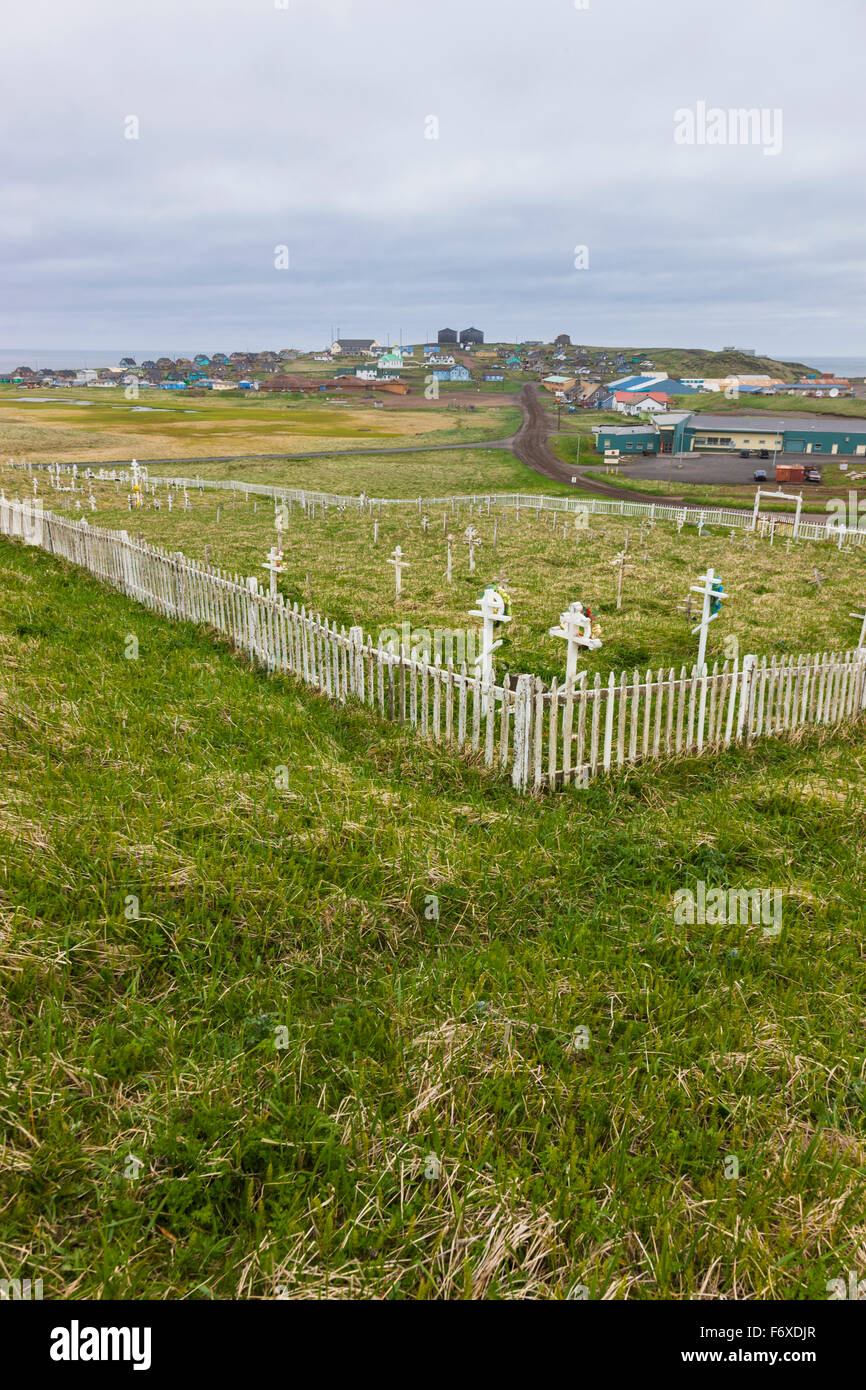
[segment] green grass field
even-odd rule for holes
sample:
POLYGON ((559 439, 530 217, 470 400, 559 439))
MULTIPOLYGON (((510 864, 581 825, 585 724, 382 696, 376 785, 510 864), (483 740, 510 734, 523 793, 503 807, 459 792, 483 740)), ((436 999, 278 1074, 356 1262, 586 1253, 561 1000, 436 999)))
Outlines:
POLYGON ((522 800, 478 770, 353 707, 331 706, 290 683, 251 670, 203 631, 168 624, 38 551, 0 540, 0 955, 5 1046, 0 1057, 1 1275, 43 1277, 45 1298, 562 1298, 580 1284, 596 1299, 825 1298, 826 1283, 862 1262, 864 1125, 862 946, 863 731, 772 742, 712 759, 639 769, 576 794, 522 800), (672 895, 697 883, 783 891, 782 934, 751 925, 676 925, 672 895))
POLYGON ((338 457, 325 458, 250 460, 238 459, 227 462, 160 465, 149 470, 153 477, 183 476, 254 483, 330 492, 340 495, 387 497, 445 496, 492 492, 575 493, 573 488, 547 480, 518 462, 507 449, 486 450, 482 447, 469 450, 425 451, 400 454, 381 454, 366 456, 348 451, 338 457))
POLYGON ((39 462, 66 461, 83 463, 164 457, 179 460, 193 456, 316 451, 376 445, 466 443, 506 437, 516 430, 521 415, 513 406, 483 399, 467 401, 466 407, 427 404, 422 397, 385 398, 381 410, 365 399, 335 397, 327 400, 256 393, 207 393, 199 396, 144 389, 136 399, 127 400, 122 389, 74 388, 67 392, 36 391, 30 395, 19 388, 0 387, 0 453, 39 462))

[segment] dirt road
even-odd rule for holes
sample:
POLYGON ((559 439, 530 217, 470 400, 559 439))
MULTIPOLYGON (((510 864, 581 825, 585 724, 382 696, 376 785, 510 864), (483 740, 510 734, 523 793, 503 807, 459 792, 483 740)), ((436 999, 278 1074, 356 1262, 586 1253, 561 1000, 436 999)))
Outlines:
POLYGON ((598 480, 582 472, 577 466, 565 462, 556 455, 546 442, 552 428, 552 421, 540 400, 535 386, 527 382, 522 389, 520 402, 523 412, 523 423, 511 442, 512 451, 519 461, 540 475, 560 483, 571 484, 573 478, 577 478, 576 487, 593 495, 635 501, 635 493, 598 480))

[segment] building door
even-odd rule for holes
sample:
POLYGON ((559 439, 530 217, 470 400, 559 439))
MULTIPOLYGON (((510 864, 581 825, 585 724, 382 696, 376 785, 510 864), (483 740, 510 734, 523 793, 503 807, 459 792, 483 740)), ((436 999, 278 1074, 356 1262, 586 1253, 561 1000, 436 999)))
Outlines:
POLYGON ((792 453, 806 453, 806 445, 805 440, 799 439, 789 439, 785 440, 785 452, 792 453))

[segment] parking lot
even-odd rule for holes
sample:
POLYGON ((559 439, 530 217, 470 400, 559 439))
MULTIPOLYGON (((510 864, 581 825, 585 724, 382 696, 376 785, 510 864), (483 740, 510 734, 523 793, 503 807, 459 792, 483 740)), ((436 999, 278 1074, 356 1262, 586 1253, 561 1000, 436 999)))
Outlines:
MULTIPOLYGON (((742 485, 753 484, 755 470, 762 469, 766 470, 768 483, 775 481, 772 452, 769 459, 763 460, 754 455, 747 460, 726 452, 717 454, 702 453, 683 458, 667 454, 633 460, 621 460, 620 475, 643 480, 720 485, 742 485)), ((778 453, 777 461, 804 463, 804 455, 778 453)), ((808 463, 820 466, 820 460, 810 458, 808 463)))

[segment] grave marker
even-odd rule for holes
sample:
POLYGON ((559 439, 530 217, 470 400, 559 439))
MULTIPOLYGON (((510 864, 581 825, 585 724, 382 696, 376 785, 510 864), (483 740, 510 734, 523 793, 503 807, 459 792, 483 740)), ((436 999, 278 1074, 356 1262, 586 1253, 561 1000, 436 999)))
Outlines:
POLYGON ((549 635, 567 640, 567 651, 565 689, 573 688, 577 672, 577 662, 581 648, 588 650, 598 650, 602 644, 600 637, 592 635, 593 618, 591 614, 586 612, 581 602, 577 601, 571 603, 566 611, 560 615, 559 625, 549 629, 549 635))
POLYGON ((722 600, 728 596, 724 592, 721 576, 715 575, 714 570, 709 567, 706 574, 700 577, 702 582, 691 587, 691 591, 702 595, 703 599, 702 615, 699 624, 692 631, 692 636, 700 633, 697 664, 698 676, 704 672, 708 624, 720 615, 722 600))
POLYGON ((469 616, 482 618, 482 649, 480 655, 475 658, 474 665, 480 668, 481 679, 485 685, 494 682, 494 673, 492 655, 502 644, 502 638, 494 640, 495 627, 511 622, 511 617, 507 610, 508 606, 505 596, 493 585, 487 585, 477 601, 478 608, 469 612, 469 616))
MULTIPOLYGON (((621 610, 622 604, 622 595, 624 571, 633 569, 632 565, 627 563, 626 558, 627 551, 622 549, 610 563, 618 567, 616 605, 617 611, 621 610)), ((628 532, 626 532, 626 541, 628 536, 628 532)))
POLYGON ((408 563, 403 557, 402 547, 398 544, 395 549, 390 558, 389 563, 393 564, 395 569, 395 596, 398 601, 400 599, 402 587, 402 572, 404 568, 409 568, 408 563))
POLYGON ((464 535, 464 542, 469 546, 469 573, 475 572, 475 549, 482 544, 481 537, 472 524, 466 528, 464 535))

